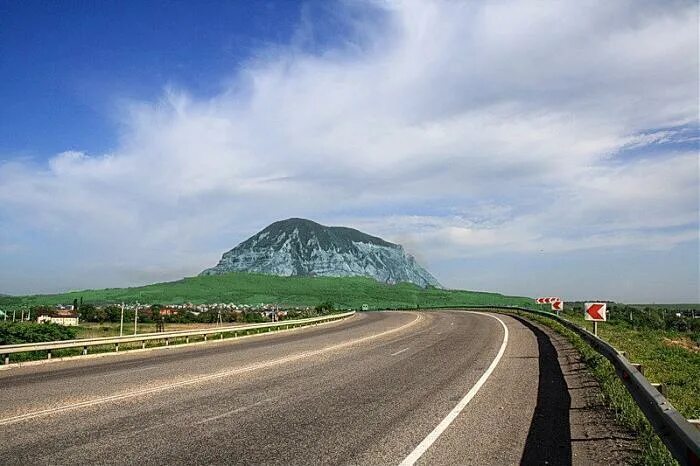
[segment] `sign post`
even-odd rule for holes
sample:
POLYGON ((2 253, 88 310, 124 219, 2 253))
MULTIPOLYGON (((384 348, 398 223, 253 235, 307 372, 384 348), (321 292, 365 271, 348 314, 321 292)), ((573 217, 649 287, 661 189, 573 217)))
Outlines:
POLYGON ((559 312, 563 310, 564 304, 564 302, 560 300, 559 301, 555 301, 551 303, 551 308, 558 316, 559 314, 559 312))
POLYGON ((593 332, 596 337, 597 335, 597 322, 606 321, 606 303, 585 303, 585 311, 584 316, 585 320, 592 321, 593 323, 593 332))

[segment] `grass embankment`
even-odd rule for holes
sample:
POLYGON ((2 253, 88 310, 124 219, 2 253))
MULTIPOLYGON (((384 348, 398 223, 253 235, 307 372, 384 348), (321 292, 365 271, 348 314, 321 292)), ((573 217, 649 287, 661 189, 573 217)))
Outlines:
MULTIPOLYGON (((666 397, 678 411, 688 419, 700 419, 700 347, 694 340, 689 332, 680 332, 667 330, 641 329, 630 328, 623 324, 612 322, 598 323, 598 335, 619 350, 626 352, 628 361, 643 364, 645 377, 652 382, 665 383, 668 392, 666 397)), ((567 313, 564 317, 587 329, 592 330, 592 323, 584 321, 581 315, 567 313)))
POLYGON ((42 305, 72 304, 74 299, 82 298, 85 303, 100 305, 124 302, 129 303, 139 302, 144 304, 227 303, 258 305, 262 303, 294 307, 315 306, 322 302, 333 302, 337 308, 350 308, 357 309, 366 304, 375 309, 380 308, 473 305, 528 305, 532 299, 491 293, 430 288, 425 289, 406 283, 391 285, 380 283, 370 278, 354 277, 341 278, 321 277, 279 277, 269 275, 238 273, 214 276, 189 277, 181 280, 138 287, 80 291, 48 295, 36 295, 16 297, 0 297, 0 309, 16 309, 42 305))
MULTIPOLYGON (((599 336, 609 342, 619 350, 626 351, 630 360, 642 363, 645 367, 646 375, 649 380, 666 382, 669 387, 668 399, 682 414, 689 418, 698 412, 700 400, 697 398, 700 369, 700 359, 697 353, 666 342, 669 337, 678 336, 671 332, 645 329, 637 330, 627 328, 623 325, 607 323, 599 325, 599 336)), ((552 319, 525 313, 516 313, 524 317, 536 321, 551 328, 566 337, 580 353, 584 362, 595 379, 599 382, 604 403, 611 411, 620 424, 637 434, 641 453, 635 463, 647 465, 672 465, 677 464, 663 444, 617 375, 611 363, 591 347, 578 335, 552 319)), ((581 326, 585 326, 583 317, 570 314, 564 316, 581 326)))

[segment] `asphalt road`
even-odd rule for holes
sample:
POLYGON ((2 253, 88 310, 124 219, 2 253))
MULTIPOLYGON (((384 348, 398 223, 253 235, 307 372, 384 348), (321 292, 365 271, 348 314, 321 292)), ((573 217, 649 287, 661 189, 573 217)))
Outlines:
POLYGON ((539 330, 511 317, 461 312, 379 312, 358 314, 349 320, 260 337, 105 358, 61 362, 0 372, 0 464, 221 464, 399 464, 412 454, 419 464, 564 464, 590 461, 572 442, 569 389, 553 349, 539 330))

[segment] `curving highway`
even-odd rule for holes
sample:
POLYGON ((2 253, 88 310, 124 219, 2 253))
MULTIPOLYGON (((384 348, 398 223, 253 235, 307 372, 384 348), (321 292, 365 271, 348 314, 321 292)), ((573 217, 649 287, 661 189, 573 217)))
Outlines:
POLYGON ((622 460, 629 452, 629 440, 605 430, 603 439, 594 439, 602 421, 588 398, 581 398, 574 385, 589 383, 564 344, 532 324, 509 316, 449 311, 443 312, 364 312, 344 321, 246 339, 103 358, 76 360, 0 371, 0 464, 225 464, 582 464, 622 460))

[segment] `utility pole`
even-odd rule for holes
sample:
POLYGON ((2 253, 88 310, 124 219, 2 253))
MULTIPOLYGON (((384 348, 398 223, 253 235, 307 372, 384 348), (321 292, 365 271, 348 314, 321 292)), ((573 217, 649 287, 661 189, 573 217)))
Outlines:
POLYGON ((16 309, 13 309, 13 317, 12 321, 15 322, 16 318, 16 309))
POLYGON ((139 304, 137 301, 135 308, 134 327, 134 335, 138 334, 137 333, 138 314, 138 310, 139 304))
POLYGON ((123 336, 124 317, 124 304, 122 301, 121 308, 120 327, 120 337, 123 336))
POLYGON ((24 309, 22 309, 21 312, 21 321, 24 321, 24 309))

